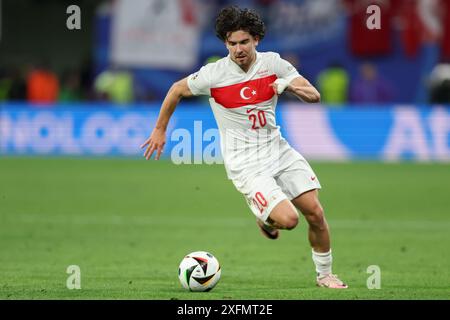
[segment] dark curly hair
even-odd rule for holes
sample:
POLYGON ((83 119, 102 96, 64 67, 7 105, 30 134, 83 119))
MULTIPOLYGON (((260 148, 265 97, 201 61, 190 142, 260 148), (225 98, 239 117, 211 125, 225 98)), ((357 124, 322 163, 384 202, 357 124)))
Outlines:
POLYGON ((227 39, 230 33, 241 30, 247 32, 254 37, 258 37, 259 41, 263 39, 265 35, 265 27, 264 23, 260 17, 257 13, 251 10, 247 9, 241 9, 236 6, 230 6, 222 9, 216 19, 216 23, 215 28, 217 37, 221 40, 225 42, 227 39))

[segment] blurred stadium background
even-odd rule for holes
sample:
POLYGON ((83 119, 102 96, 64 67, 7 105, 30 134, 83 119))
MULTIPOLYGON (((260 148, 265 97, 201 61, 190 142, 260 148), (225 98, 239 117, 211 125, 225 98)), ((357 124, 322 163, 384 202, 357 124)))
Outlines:
POLYGON ((450 298, 450 257, 446 253, 450 231, 450 13, 450 1, 438 0, 257 0, 237 1, 213 0, 118 0, 114 1, 0 0, 0 268, 0 298, 190 298, 177 283, 176 268, 183 255, 194 250, 211 250, 224 265, 223 281, 209 294, 195 295, 201 299, 254 298, 338 298, 347 299, 370 298, 450 298), (218 146, 218 130, 206 99, 199 98, 183 101, 172 117, 163 162, 144 162, 139 147, 152 130, 162 101, 171 84, 195 71, 204 64, 228 53, 214 33, 214 19, 219 9, 230 3, 257 10, 266 21, 267 34, 257 50, 278 52, 318 88, 322 96, 321 105, 305 105, 287 95, 281 97, 277 109, 279 125, 286 139, 312 163, 324 186, 322 196, 335 237, 336 267, 353 289, 341 294, 312 290, 313 271, 305 235, 286 233, 280 243, 267 243, 260 238, 247 206, 226 177, 222 165, 175 165, 169 160, 174 154, 185 163, 206 163, 205 158, 221 159, 210 147, 218 146), (66 266, 79 263, 83 273, 82 291, 75 292, 65 289, 66 266), (366 289, 367 265, 381 265, 384 292, 366 289), (368 5, 377 4, 381 9, 381 30, 369 30, 366 25, 368 5), (81 30, 68 30, 66 8, 74 3, 81 8, 81 30), (190 154, 175 154, 185 138, 180 132, 191 135, 190 154), (275 269, 278 256, 286 262, 286 270, 275 269), (262 273, 278 275, 278 287, 262 273), (301 238, 301 259, 291 252, 297 252, 301 238))

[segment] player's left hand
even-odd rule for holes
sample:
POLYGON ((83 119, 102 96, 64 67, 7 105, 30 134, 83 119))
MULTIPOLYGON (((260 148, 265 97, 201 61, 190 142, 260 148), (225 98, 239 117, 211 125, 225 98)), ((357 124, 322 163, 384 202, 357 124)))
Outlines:
POLYGON ((279 95, 283 93, 285 89, 289 86, 289 84, 286 80, 282 79, 277 79, 276 81, 269 85, 273 88, 275 94, 279 95))

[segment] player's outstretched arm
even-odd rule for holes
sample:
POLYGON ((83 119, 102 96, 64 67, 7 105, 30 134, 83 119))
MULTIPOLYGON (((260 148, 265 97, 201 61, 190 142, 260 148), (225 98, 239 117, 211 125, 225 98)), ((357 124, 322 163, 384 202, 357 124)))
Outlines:
POLYGON ((305 102, 310 103, 316 103, 320 102, 320 94, 316 88, 304 77, 298 77, 293 79, 290 83, 286 89, 287 90, 292 93, 305 102))
POLYGON ((188 86, 187 82, 187 77, 173 84, 169 90, 162 104, 160 112, 155 126, 149 138, 141 145, 141 149, 146 148, 144 156, 148 161, 152 156, 156 149, 155 160, 159 160, 160 156, 163 151, 163 148, 166 142, 166 132, 169 121, 176 107, 181 99, 184 98, 193 96, 193 95, 188 86))
POLYGON ((274 91, 279 94, 286 90, 292 93, 296 96, 301 100, 308 103, 315 103, 320 102, 320 94, 316 88, 306 79, 302 77, 297 77, 289 83, 283 79, 277 79, 273 85, 274 91))

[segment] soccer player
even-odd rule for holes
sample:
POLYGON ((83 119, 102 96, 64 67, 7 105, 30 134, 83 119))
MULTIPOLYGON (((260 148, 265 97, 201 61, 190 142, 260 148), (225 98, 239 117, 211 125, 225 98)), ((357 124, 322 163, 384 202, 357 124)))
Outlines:
POLYGON ((250 208, 256 217, 257 224, 264 236, 270 239, 278 239, 280 229, 291 230, 297 226, 299 219, 298 209, 304 216, 309 226, 308 236, 312 249, 312 257, 317 273, 316 282, 318 286, 339 289, 348 287, 332 271, 332 258, 329 229, 317 194, 321 186, 316 175, 304 157, 294 150, 281 135, 275 120, 275 111, 278 95, 287 90, 306 103, 315 103, 320 101, 320 94, 291 64, 273 52, 257 52, 256 48, 265 35, 265 26, 258 14, 250 10, 231 6, 221 10, 216 20, 216 34, 229 51, 229 55, 215 62, 205 65, 197 72, 173 84, 164 100, 155 126, 149 138, 142 144, 141 148, 146 148, 144 155, 148 161, 156 151, 155 160, 159 159, 166 141, 166 131, 169 120, 181 98, 202 95, 208 96, 219 129, 221 140, 221 149, 228 177, 239 191, 244 195, 250 208))

